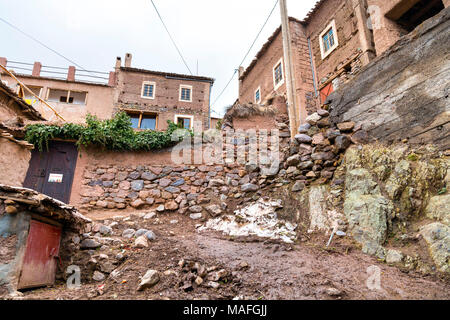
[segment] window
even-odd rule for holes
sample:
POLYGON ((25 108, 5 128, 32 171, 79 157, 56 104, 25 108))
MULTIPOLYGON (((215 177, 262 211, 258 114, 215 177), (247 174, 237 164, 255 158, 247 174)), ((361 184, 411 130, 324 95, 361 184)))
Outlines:
POLYGON ((180 88, 180 95, 179 100, 182 101, 188 102, 192 102, 192 86, 181 85, 180 88))
POLYGON ((155 83, 153 82, 144 81, 142 87, 141 97, 147 99, 154 99, 155 89, 155 83))
POLYGON ((334 19, 325 29, 320 35, 320 47, 322 59, 325 59, 330 53, 336 49, 338 45, 338 41, 336 27, 334 19))
POLYGON ((175 122, 178 126, 179 128, 186 129, 192 129, 194 117, 193 116, 183 115, 175 115, 175 122))
POLYGON ((69 104, 82 105, 86 105, 87 97, 87 92, 82 92, 66 90, 52 89, 48 89, 47 98, 48 101, 53 102, 65 103, 69 104))
MULTIPOLYGON (((29 104, 34 106, 38 101, 38 99, 30 93, 29 92, 28 90, 24 90, 24 95, 23 99, 29 104)), ((40 97, 41 93, 42 87, 38 87, 28 86, 29 89, 38 97, 40 97)))
POLYGON ((255 95, 255 103, 257 103, 257 104, 261 102, 261 92, 260 87, 256 90, 255 95))
POLYGON ((127 113, 130 118, 131 118, 132 128, 136 129, 145 130, 156 130, 157 126, 157 116, 156 114, 136 113, 127 113))
POLYGON ((280 60, 275 66, 273 69, 273 73, 274 87, 275 90, 279 88, 284 82, 283 65, 282 59, 280 59, 280 60))

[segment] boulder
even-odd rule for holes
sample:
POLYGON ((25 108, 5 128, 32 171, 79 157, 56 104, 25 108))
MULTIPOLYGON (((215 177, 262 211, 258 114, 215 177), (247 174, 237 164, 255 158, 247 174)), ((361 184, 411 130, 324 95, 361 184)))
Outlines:
POLYGON ((305 134, 296 134, 295 137, 296 141, 301 144, 303 143, 307 144, 311 144, 312 140, 313 139, 309 136, 305 134))
POLYGON ((429 250, 431 256, 435 264, 440 271, 448 273, 450 272, 450 227, 441 223, 432 223, 421 228, 420 233, 423 237, 427 243, 429 250))
POLYGON ((134 243, 134 247, 139 249, 146 248, 150 245, 148 243, 147 237, 143 235, 144 236, 137 237, 134 243))
POLYGON ((314 113, 312 114, 305 119, 306 122, 313 126, 314 125, 316 125, 318 121, 322 118, 318 113, 314 113))
POLYGON ((300 162, 301 156, 299 154, 295 154, 297 155, 294 155, 290 157, 286 160, 287 165, 290 166, 297 166, 300 162))
POLYGON ((297 192, 302 191, 305 187, 305 183, 302 181, 297 181, 294 185, 292 189, 292 192, 297 192))
POLYGON ((449 226, 450 226, 450 193, 442 195, 436 196, 431 198, 428 205, 425 210, 425 213, 428 218, 437 220, 449 226))
POLYGON ((403 258, 404 257, 402 253, 396 250, 387 250, 386 255, 386 262, 389 264, 397 264, 402 262, 403 258))
POLYGON ((142 190, 144 187, 144 181, 142 180, 135 180, 131 182, 131 188, 132 190, 137 192, 142 190))
POLYGON ((94 271, 93 276, 93 280, 96 281, 100 282, 101 281, 105 280, 105 275, 102 273, 98 271, 94 271))
POLYGON ((148 270, 142 279, 137 289, 138 291, 142 291, 148 288, 150 288, 156 285, 160 280, 160 276, 158 271, 154 270, 148 270))
POLYGON ((213 205, 206 207, 206 211, 211 214, 212 217, 215 217, 220 215, 221 213, 222 215, 222 210, 220 206, 218 205, 213 205))
POLYGON ((350 122, 345 122, 337 124, 338 129, 343 132, 347 132, 352 131, 355 126, 355 123, 352 121, 348 121, 350 122))
POLYGON ((259 190, 259 186, 254 184, 248 183, 241 186, 241 191, 244 192, 254 192, 258 190, 259 190))
POLYGON ((123 238, 127 238, 129 239, 133 237, 135 235, 136 231, 133 229, 127 229, 122 232, 122 236, 123 238))
POLYGON ((92 239, 86 239, 80 242, 82 243, 80 245, 81 249, 96 249, 102 246, 101 245, 99 242, 98 242, 92 239))

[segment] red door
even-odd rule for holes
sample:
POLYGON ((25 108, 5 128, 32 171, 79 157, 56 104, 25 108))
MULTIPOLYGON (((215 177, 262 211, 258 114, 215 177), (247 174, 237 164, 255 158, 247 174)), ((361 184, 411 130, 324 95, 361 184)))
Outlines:
POLYGON ((327 98, 333 91, 333 85, 334 84, 330 83, 320 90, 320 97, 322 105, 325 102, 327 98))
POLYGON ((57 258, 59 254, 61 234, 61 228, 46 224, 35 220, 30 220, 30 227, 24 259, 19 282, 18 289, 24 289, 45 286, 54 284, 55 278, 57 258))

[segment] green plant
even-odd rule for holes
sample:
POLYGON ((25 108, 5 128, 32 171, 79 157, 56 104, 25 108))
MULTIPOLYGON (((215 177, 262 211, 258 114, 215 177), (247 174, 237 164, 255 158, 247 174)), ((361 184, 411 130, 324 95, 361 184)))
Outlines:
POLYGON ((220 130, 222 129, 223 119, 219 119, 216 124, 216 128, 214 129, 219 130, 220 130))
POLYGON ((100 120, 96 117, 91 115, 87 115, 85 125, 79 124, 67 123, 61 126, 41 124, 27 125, 25 139, 29 142, 33 144, 41 151, 48 148, 48 142, 53 139, 75 140, 78 147, 91 145, 101 147, 109 150, 124 151, 147 151, 165 148, 173 145, 180 140, 186 134, 194 134, 190 131, 186 130, 180 130, 175 123, 168 121, 168 129, 163 132, 149 130, 143 131, 135 131, 132 127, 130 118, 124 111, 117 114, 114 118, 106 120, 100 120), (173 141, 172 137, 176 130, 178 138, 173 141))

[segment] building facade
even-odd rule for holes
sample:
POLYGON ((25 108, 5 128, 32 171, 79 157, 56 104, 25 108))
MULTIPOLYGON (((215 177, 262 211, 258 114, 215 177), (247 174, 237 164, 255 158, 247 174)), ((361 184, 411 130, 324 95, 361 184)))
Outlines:
MULTIPOLYGON (((100 119, 108 119, 114 116, 117 112, 124 111, 131 117, 133 127, 137 130, 166 130, 168 125, 167 121, 172 121, 183 127, 192 129, 195 121, 201 121, 203 128, 209 128, 210 122, 210 94, 214 79, 205 77, 193 76, 139 69, 131 67, 131 54, 126 54, 124 67, 121 58, 117 58, 114 72, 107 73, 79 70, 72 66, 67 69, 60 68, 49 70, 39 62, 34 62, 30 75, 16 72, 26 68, 16 62, 9 64, 6 58, 0 58, 0 63, 14 73, 15 77, 29 88, 35 95, 49 103, 67 122, 76 123, 84 123, 87 114, 95 115, 100 119), (53 78, 42 73, 57 74, 64 74, 53 78), (94 81, 101 78, 104 82, 94 81)), ((57 120, 55 113, 43 103, 30 93, 25 90, 24 95, 24 100, 31 104, 48 120, 57 120)), ((9 87, 18 92, 19 88, 15 79, 3 72, 1 76, 2 82, 9 87)))
MULTIPOLYGON (((297 105, 300 109, 301 121, 325 101, 327 97, 343 83, 347 82, 372 60, 381 55, 404 35, 410 32, 424 21, 450 5, 450 1, 444 0, 319 0, 304 20, 300 21, 289 17, 289 23, 294 71, 294 86, 296 94, 297 105)), ((241 67, 239 81, 239 102, 244 103, 259 103, 263 104, 275 94, 285 94, 283 50, 281 26, 280 26, 268 40, 245 71, 241 67)))
POLYGON ((114 102, 114 112, 125 111, 131 118, 134 129, 147 130, 166 130, 170 120, 184 128, 193 129, 194 121, 201 121, 203 128, 210 128, 210 96, 214 79, 206 77, 185 75, 139 69, 131 67, 131 54, 126 54, 125 63, 123 67, 119 57, 116 61, 115 74, 116 78, 114 102))

